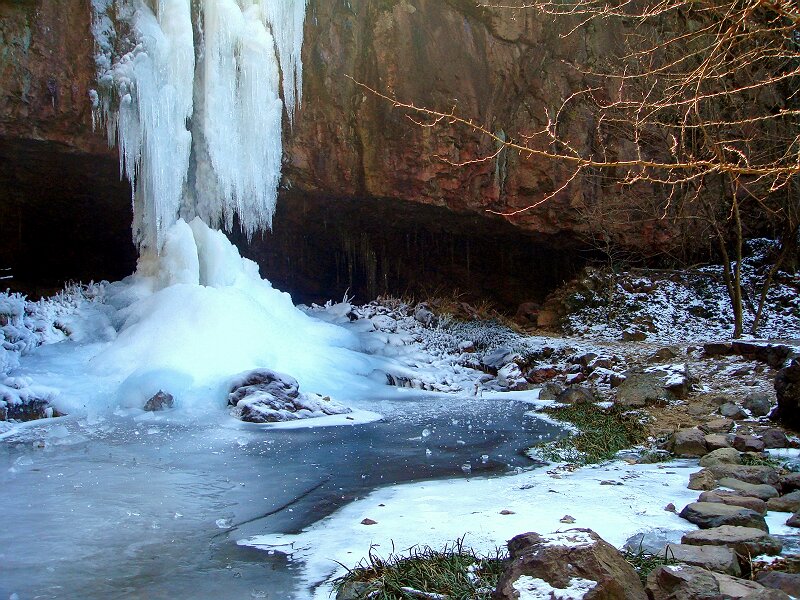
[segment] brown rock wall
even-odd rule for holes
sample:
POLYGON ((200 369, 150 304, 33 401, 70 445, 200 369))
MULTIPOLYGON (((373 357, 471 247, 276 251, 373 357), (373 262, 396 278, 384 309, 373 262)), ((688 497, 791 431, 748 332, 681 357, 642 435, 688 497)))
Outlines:
MULTIPOLYGON (((533 12, 479 10, 471 0, 309 0, 304 51, 304 100, 292 130, 286 130, 284 182, 295 193, 283 196, 281 202, 297 202, 297 196, 357 199, 368 212, 379 199, 427 204, 482 218, 488 209, 503 212, 531 205, 561 185, 564 167, 502 151, 495 159, 459 167, 451 165, 496 152, 494 142, 455 126, 419 127, 388 103, 356 86, 347 76, 421 105, 450 110, 473 118, 491 131, 508 135, 528 132, 543 125, 543 106, 554 112, 566 96, 583 84, 571 63, 590 64, 608 51, 616 39, 612 30, 582 29, 579 35, 563 38, 567 22, 559 29, 533 12)), ((64 267, 55 270, 61 278, 116 277, 117 264, 132 265, 129 237, 130 217, 130 187, 119 184, 115 150, 107 148, 105 132, 93 130, 89 92, 94 86, 95 72, 90 0, 0 0, 0 155, 6 160, 0 175, 0 266, 12 266, 18 278, 35 281, 43 276, 34 269, 50 256, 65 256, 64 267), (85 270, 70 268, 87 251, 93 257, 85 270), (54 222, 50 231, 40 231, 41 214, 54 222)), ((575 248, 579 243, 574 232, 585 229, 587 221, 576 208, 592 202, 604 189, 576 184, 547 204, 509 220, 524 233, 538 235, 542 243, 575 248)), ((562 127, 576 139, 591 144, 589 111, 579 108, 564 115, 562 127)), ((631 238, 645 241, 641 232, 630 231, 631 238)), ((403 220, 402 208, 393 219, 403 220)))

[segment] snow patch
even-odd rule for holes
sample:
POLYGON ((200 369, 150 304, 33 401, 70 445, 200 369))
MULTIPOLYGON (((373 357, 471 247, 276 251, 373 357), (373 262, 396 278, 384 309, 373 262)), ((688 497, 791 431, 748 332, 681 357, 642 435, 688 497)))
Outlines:
POLYGON ((590 580, 579 578, 571 578, 567 588, 555 588, 543 579, 523 575, 516 580, 513 584, 513 588, 518 592, 520 600, 580 600, 590 591, 596 587, 597 582, 590 580))

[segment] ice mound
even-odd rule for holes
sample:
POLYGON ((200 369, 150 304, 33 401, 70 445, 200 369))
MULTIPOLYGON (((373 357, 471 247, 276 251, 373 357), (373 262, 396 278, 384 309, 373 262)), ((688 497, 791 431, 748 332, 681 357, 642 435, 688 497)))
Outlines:
MULTIPOLYGON (((222 232, 211 229, 198 218, 189 223, 179 219, 166 233, 161 254, 147 253, 141 257, 136 273, 122 281, 105 285, 102 307, 94 303, 78 310, 94 311, 84 320, 102 330, 103 336, 84 331, 81 338, 39 348, 21 364, 21 373, 40 383, 61 390, 53 404, 63 413, 84 413, 118 408, 142 408, 148 400, 161 390, 174 396, 177 410, 220 410, 226 405, 231 377, 238 373, 264 368, 292 375, 304 389, 341 398, 368 385, 364 377, 374 369, 374 359, 362 353, 357 335, 339 326, 313 318, 294 307, 291 298, 260 277, 256 263, 242 257, 222 232)), ((310 394, 303 410, 316 411, 310 394)))

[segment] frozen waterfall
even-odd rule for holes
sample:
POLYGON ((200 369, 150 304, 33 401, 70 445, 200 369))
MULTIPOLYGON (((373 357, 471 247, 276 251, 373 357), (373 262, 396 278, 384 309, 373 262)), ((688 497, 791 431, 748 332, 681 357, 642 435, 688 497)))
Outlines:
POLYGON ((93 30, 98 48, 99 87, 93 98, 96 116, 107 126, 109 142, 120 147, 120 171, 131 181, 134 191, 134 237, 143 253, 160 252, 167 230, 179 217, 188 220, 198 216, 211 225, 232 228, 235 215, 248 235, 271 225, 281 170, 283 99, 290 124, 301 97, 301 53, 306 0, 93 0, 94 16, 93 30))

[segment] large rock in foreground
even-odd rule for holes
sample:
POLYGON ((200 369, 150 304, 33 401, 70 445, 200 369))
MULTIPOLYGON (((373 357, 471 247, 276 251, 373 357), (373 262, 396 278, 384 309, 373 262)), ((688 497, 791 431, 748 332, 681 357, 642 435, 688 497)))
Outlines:
POLYGON ((329 398, 314 394, 300 392, 298 382, 292 377, 267 369, 259 369, 240 374, 231 381, 229 389, 228 404, 234 407, 233 414, 242 420, 255 423, 264 423, 288 421, 338 414, 349 414, 352 410, 329 398))
POLYGON ((493 596, 494 600, 514 600, 527 597, 546 597, 541 593, 549 593, 551 597, 584 598, 588 600, 644 600, 646 596, 638 575, 618 550, 606 542, 590 529, 572 529, 564 532, 545 535, 534 533, 521 534, 509 541, 508 546, 511 557, 511 564, 500 580, 493 596))

